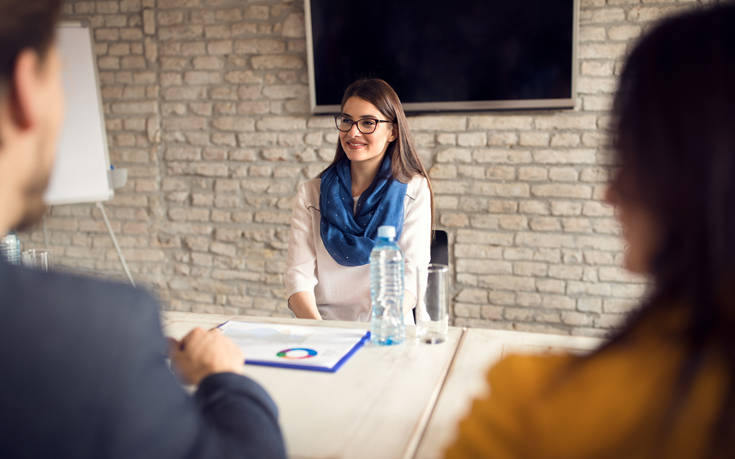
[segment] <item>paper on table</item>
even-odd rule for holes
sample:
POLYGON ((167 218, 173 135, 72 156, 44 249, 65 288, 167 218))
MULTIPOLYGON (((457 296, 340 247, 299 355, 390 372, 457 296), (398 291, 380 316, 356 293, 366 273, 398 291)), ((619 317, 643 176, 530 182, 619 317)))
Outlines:
POLYGON ((356 329, 329 327, 289 325, 229 321, 219 327, 244 351, 246 358, 246 364, 262 365, 332 372, 336 371, 369 337, 369 332, 363 329, 356 329))

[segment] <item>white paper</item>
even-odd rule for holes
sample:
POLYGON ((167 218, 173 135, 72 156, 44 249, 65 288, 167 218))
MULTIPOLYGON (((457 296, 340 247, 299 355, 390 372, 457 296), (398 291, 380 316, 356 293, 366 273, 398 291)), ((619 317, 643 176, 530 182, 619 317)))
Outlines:
POLYGON ((246 363, 291 366, 302 366, 331 369, 364 338, 367 330, 343 328, 256 323, 229 321, 220 327, 245 353, 246 363))

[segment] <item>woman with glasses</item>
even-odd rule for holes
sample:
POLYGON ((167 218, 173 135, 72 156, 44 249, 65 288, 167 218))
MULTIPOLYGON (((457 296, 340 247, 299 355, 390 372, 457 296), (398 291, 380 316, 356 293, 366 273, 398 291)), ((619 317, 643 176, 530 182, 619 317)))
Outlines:
POLYGON ((429 264, 433 201, 433 196, 427 174, 418 156, 410 135, 406 118, 397 94, 385 81, 378 79, 364 79, 352 83, 344 92, 340 113, 334 117, 339 139, 333 161, 318 177, 300 185, 294 204, 285 281, 290 309, 299 318, 350 320, 368 321, 371 310, 369 287, 369 254, 376 240, 378 226, 391 225, 396 228, 396 239, 405 257, 404 317, 412 322, 411 310, 415 302, 415 266, 429 264))
POLYGON ((646 275, 651 282, 648 294, 623 326, 605 344, 588 355, 509 356, 488 372, 489 395, 475 401, 467 418, 459 426, 459 437, 446 456, 450 458, 678 458, 733 457, 735 450, 735 212, 735 3, 724 2, 673 17, 650 29, 627 57, 613 104, 612 136, 615 168, 606 199, 616 207, 626 245, 624 265, 629 271, 646 275))

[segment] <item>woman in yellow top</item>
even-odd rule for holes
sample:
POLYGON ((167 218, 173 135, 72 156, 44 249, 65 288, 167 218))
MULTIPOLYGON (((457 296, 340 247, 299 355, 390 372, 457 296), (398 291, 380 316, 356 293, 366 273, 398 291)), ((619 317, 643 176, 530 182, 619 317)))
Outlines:
POLYGON ((488 371, 489 396, 475 401, 468 416, 459 425, 459 435, 446 454, 448 458, 509 457, 540 458, 684 458, 735 457, 735 221, 735 3, 725 2, 667 19, 646 33, 627 59, 613 106, 612 136, 616 166, 606 199, 616 207, 627 245, 624 264, 629 271, 648 274, 652 285, 640 307, 605 345, 586 356, 510 356, 488 371))

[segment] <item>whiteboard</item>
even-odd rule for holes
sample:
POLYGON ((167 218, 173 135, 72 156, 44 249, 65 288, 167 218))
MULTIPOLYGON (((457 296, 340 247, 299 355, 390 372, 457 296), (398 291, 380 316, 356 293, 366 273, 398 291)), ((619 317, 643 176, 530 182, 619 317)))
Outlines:
POLYGON ((114 195, 108 172, 110 168, 107 142, 99 88, 90 32, 89 28, 78 24, 64 24, 58 27, 58 42, 63 68, 62 74, 65 99, 65 117, 61 132, 53 170, 44 200, 49 205, 68 204, 107 201, 114 195))

